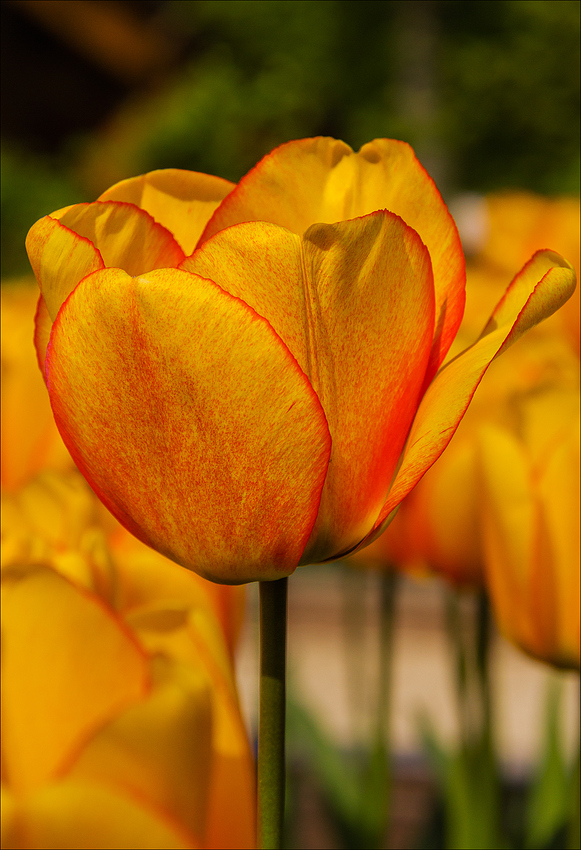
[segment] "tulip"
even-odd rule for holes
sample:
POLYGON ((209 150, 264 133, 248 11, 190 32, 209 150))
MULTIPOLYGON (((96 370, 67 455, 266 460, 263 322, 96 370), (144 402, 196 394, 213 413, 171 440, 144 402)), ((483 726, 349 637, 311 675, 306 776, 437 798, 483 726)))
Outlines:
POLYGON ((519 430, 491 424, 482 427, 479 434, 483 541, 487 579, 499 627, 507 637, 531 655, 560 667, 580 669, 580 513, 579 389, 550 386, 523 399, 519 405, 519 430))
POLYGON ((1 481, 3 490, 15 490, 43 469, 48 468, 65 471, 74 468, 74 464, 57 430, 43 382, 39 379, 37 359, 31 341, 34 325, 34 317, 38 296, 34 278, 28 280, 3 282, 1 291, 2 339, 2 366, 1 481))
POLYGON ((2 619, 3 767, 2 844, 9 848, 45 847, 234 848, 255 846, 254 801, 254 768, 238 705, 229 652, 206 582, 170 563, 123 531, 110 536, 95 522, 95 499, 78 473, 65 475, 47 471, 17 492, 5 495, 3 523, 2 619))
POLYGON ((537 253, 513 281, 476 342, 444 368, 440 367, 457 332, 464 306, 464 263, 456 227, 435 187, 407 144, 388 140, 371 141, 356 154, 346 144, 324 137, 284 144, 265 157, 209 215, 208 198, 228 189, 218 178, 175 171, 156 172, 118 184, 93 203, 64 208, 36 222, 26 239, 29 256, 41 290, 36 340, 57 425, 77 465, 106 506, 134 535, 166 556, 212 580, 227 583, 277 579, 292 573, 298 565, 333 560, 367 544, 384 529, 392 512, 446 447, 489 363, 523 333, 562 304, 575 288, 574 272, 562 258, 549 251, 537 253))
MULTIPOLYGON (((515 418, 520 399, 534 392, 545 392, 547 386, 578 387, 578 364, 571 352, 579 338, 579 313, 573 297, 544 324, 525 336, 502 360, 492 365, 477 390, 469 408, 447 449, 402 503, 394 520, 384 535, 352 560, 384 569, 388 563, 416 574, 436 573, 459 585, 482 585, 485 581, 485 561, 481 536, 481 496, 478 469, 478 431, 483 422, 504 425, 515 418)), ((513 273, 535 249, 551 245, 570 259, 579 273, 579 201, 572 198, 552 200, 520 192, 492 195, 486 198, 487 220, 486 241, 467 269, 467 300, 463 320, 448 359, 476 337, 491 307, 500 294, 507 275, 513 273)))

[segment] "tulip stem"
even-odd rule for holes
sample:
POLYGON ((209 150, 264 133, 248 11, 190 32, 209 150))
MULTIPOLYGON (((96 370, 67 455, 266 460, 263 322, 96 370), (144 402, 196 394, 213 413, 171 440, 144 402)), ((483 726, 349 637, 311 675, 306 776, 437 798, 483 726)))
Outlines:
POLYGON ((260 582, 260 695, 258 761, 258 811, 259 847, 263 850, 279 850, 282 846, 285 793, 285 688, 286 654, 287 593, 288 578, 260 582))

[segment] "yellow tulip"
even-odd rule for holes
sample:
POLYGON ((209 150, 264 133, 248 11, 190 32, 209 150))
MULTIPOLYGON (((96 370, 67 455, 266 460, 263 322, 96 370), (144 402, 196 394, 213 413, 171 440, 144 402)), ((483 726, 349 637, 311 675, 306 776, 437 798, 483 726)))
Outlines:
POLYGON ((223 634, 211 587, 196 575, 183 570, 120 531, 108 536, 95 521, 96 501, 78 474, 45 473, 16 493, 4 494, 2 595, 3 791, 3 847, 116 848, 233 848, 254 846, 254 767, 239 709, 228 647, 223 634))
POLYGON ((65 470, 74 468, 73 461, 63 443, 55 424, 46 390, 38 377, 38 362, 32 342, 34 331, 34 316, 39 295, 33 279, 3 282, 1 290, 2 383, 1 388, 2 408, 1 431, 1 480, 3 489, 16 489, 44 468, 65 470))
POLYGON ((521 398, 518 408, 518 428, 508 428, 490 424, 483 426, 478 434, 481 476, 483 547, 487 579, 498 623, 505 635, 535 657, 562 667, 579 668, 580 660, 580 477, 579 389, 550 386, 521 398))
POLYGON ((268 154, 234 189, 217 178, 172 170, 144 175, 114 186, 93 203, 67 207, 41 219, 29 232, 26 247, 41 290, 36 339, 57 425, 80 470, 109 509, 134 535, 170 558, 212 580, 232 584, 288 576, 298 565, 336 559, 368 543, 382 531, 394 509, 446 447, 489 363, 523 333, 566 301, 575 287, 573 270, 559 255, 540 251, 519 273, 499 303, 476 343, 440 370, 458 328, 464 307, 464 262, 455 225, 431 179, 405 143, 381 139, 363 146, 359 153, 331 138, 292 141, 268 154))

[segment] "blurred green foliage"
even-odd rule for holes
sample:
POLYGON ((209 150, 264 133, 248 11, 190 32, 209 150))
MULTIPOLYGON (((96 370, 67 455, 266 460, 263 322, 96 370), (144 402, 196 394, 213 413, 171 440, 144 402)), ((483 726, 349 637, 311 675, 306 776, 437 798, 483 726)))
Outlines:
POLYGON ((154 168, 172 166, 212 172, 236 181, 271 147, 293 138, 326 133, 343 139, 355 148, 378 135, 403 138, 413 145, 446 196, 461 190, 488 191, 514 186, 543 193, 578 193, 579 187, 579 2, 574 0, 293 0, 167 0, 156 5, 157 23, 184 48, 183 57, 173 71, 130 92, 105 126, 96 126, 93 135, 67 139, 57 160, 41 160, 12 143, 2 148, 2 275, 19 274, 28 269, 22 245, 28 227, 42 214, 81 198, 91 199, 113 181, 154 168))

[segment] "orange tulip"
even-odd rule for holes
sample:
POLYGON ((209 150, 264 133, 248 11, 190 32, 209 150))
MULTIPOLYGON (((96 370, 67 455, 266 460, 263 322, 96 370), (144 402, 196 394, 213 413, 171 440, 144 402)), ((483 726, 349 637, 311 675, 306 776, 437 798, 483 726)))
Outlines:
POLYGON ((157 172, 117 184, 94 203, 72 206, 39 220, 30 231, 26 247, 42 293, 36 340, 57 424, 79 468, 114 515, 147 544, 211 580, 230 583, 279 578, 293 572, 297 565, 336 559, 371 541, 385 526, 391 513, 445 448, 464 413, 475 388, 492 359, 569 297, 576 282, 570 265, 551 252, 539 252, 515 278, 477 341, 444 369, 439 369, 459 327, 464 303, 464 264, 456 228, 433 183, 405 143, 377 139, 356 153, 340 141, 318 138, 287 143, 263 159, 209 216, 212 204, 228 187, 216 178, 176 171, 157 172))
POLYGON ((234 848, 254 846, 254 768, 238 705, 228 649, 205 581, 173 565, 123 532, 110 547, 94 513, 96 501, 79 475, 47 472, 17 492, 3 496, 3 647, 2 666, 3 722, 2 759, 3 768, 2 845, 14 848, 52 847, 117 848, 234 848))

